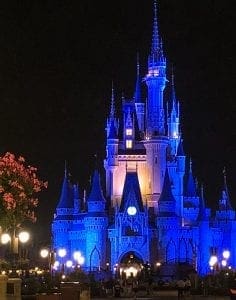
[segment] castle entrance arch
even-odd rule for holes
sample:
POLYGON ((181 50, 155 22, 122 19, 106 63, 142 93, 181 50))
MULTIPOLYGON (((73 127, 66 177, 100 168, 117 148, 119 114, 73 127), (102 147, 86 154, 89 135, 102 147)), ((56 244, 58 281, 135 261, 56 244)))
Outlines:
POLYGON ((118 273, 119 271, 119 276, 123 279, 131 279, 136 277, 140 275, 142 271, 144 263, 142 258, 137 252, 133 251, 129 251, 122 256, 120 260, 118 273))

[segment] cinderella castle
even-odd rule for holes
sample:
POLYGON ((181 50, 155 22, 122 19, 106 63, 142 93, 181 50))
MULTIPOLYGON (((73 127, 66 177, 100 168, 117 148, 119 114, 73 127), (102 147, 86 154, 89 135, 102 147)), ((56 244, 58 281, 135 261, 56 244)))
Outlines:
POLYGON ((185 263, 192 267, 200 275, 208 274, 213 268, 236 267, 236 225, 235 212, 231 205, 226 180, 226 172, 223 173, 222 192, 219 198, 217 210, 213 212, 206 205, 203 194, 203 187, 198 187, 192 172, 192 164, 186 158, 180 131, 180 106, 175 94, 174 78, 167 80, 166 74, 167 64, 159 31, 156 2, 154 0, 154 11, 151 49, 148 58, 146 75, 142 78, 139 71, 139 63, 137 63, 137 75, 133 99, 122 98, 121 117, 116 115, 113 87, 112 91, 110 112, 105 126, 106 142, 106 156, 104 160, 105 178, 105 192, 101 187, 99 170, 94 170, 90 190, 86 196, 80 195, 78 186, 71 183, 66 171, 52 225, 52 247, 58 252, 61 248, 63 255, 57 255, 56 260, 60 263, 77 260, 85 270, 109 270, 118 274, 125 271, 126 275, 139 273, 145 263, 154 266, 172 266, 185 263), (145 82, 147 95, 143 99, 142 82, 145 82), (167 98, 165 92, 168 88, 170 92, 167 98))

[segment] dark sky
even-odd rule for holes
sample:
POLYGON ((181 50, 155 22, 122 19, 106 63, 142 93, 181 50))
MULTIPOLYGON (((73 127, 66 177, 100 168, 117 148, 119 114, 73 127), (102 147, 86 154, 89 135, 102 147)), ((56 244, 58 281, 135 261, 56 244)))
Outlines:
MULTIPOLYGON (((140 54, 141 72, 145 76, 152 31, 152 0, 94 1, 90 0, 58 1, 51 0, 39 1, 12 1, 0 3, 0 148, 1 152, 10 151, 24 156, 28 163, 38 167, 41 178, 49 182, 48 190, 40 195, 41 203, 38 212, 38 223, 34 230, 40 232, 42 236, 49 237, 49 224, 60 193, 65 159, 74 180, 78 181, 81 190, 88 187, 89 178, 94 166, 94 154, 97 153, 101 163, 104 157, 104 128, 110 100, 111 83, 113 79, 117 102, 120 103, 122 91, 126 97, 132 97, 135 82, 136 64, 136 52, 140 54)), ((193 159, 193 172, 206 187, 206 198, 208 205, 215 206, 219 198, 223 180, 222 169, 226 165, 228 182, 232 204, 236 207, 235 171, 236 167, 235 119, 236 105, 236 75, 235 18, 234 1, 210 0, 191 1, 187 0, 159 0, 159 25, 169 66, 168 78, 172 64, 174 64, 177 99, 181 102, 182 118, 182 128, 185 151, 193 159)))

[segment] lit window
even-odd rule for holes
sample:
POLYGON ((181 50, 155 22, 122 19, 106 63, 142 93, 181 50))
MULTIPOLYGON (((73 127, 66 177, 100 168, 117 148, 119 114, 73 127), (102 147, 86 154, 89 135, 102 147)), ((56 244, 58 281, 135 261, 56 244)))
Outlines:
POLYGON ((126 129, 126 134, 127 136, 131 136, 132 134, 132 129, 126 129))
POLYGON ((131 147, 132 149, 132 140, 126 140, 126 148, 130 149, 131 147))

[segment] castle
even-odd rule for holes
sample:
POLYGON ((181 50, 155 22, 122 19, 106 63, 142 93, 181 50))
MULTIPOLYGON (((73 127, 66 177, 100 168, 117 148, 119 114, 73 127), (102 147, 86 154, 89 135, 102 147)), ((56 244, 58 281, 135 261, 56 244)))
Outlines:
POLYGON ((217 209, 214 213, 206 207, 202 188, 197 187, 192 171, 191 160, 187 166, 180 130, 180 106, 175 94, 174 79, 173 74, 168 87, 166 71, 167 65, 159 32, 157 16, 156 2, 154 0, 154 12, 152 41, 150 53, 148 59, 146 76, 142 79, 139 72, 139 63, 137 63, 137 77, 133 99, 122 99, 122 114, 120 118, 116 116, 114 93, 112 89, 110 113, 106 125, 106 156, 104 160, 104 165, 106 177, 106 193, 102 192, 99 171, 95 170, 88 196, 83 199, 79 194, 77 185, 72 185, 69 180, 66 171, 60 197, 52 224, 53 248, 57 251, 61 248, 65 249, 64 253, 65 257, 56 256, 59 262, 76 259, 86 270, 103 269, 108 269, 114 272, 132 272, 139 272, 143 264, 148 263, 155 266, 185 263, 190 265, 201 275, 205 275, 215 268, 224 267, 236 267, 236 227, 235 212, 231 205, 226 180, 226 176, 224 172, 224 182, 217 209), (141 80, 145 81, 147 94, 144 100, 142 96, 141 80), (166 88, 171 90, 169 100, 164 97, 166 88))

